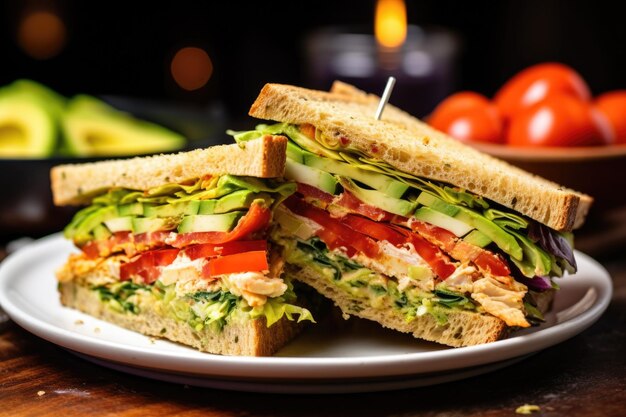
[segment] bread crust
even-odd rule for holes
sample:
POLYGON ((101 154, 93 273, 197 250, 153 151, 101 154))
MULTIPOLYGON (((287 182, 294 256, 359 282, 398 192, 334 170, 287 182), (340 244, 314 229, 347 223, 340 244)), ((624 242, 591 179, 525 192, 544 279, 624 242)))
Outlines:
POLYGON ((592 198, 529 173, 476 150, 455 140, 391 105, 387 106, 380 121, 373 118, 379 99, 375 96, 366 94, 342 82, 331 93, 278 84, 266 84, 251 107, 249 114, 258 118, 298 124, 312 124, 334 139, 347 138, 351 148, 384 161, 398 169, 414 175, 448 183, 470 191, 517 211, 558 231, 569 231, 582 225, 592 202, 592 198))
POLYGON ((123 160, 114 160, 82 164, 70 164, 57 166, 52 169, 50 174, 54 204, 59 205, 76 205, 89 203, 95 194, 111 188, 118 187, 139 190, 144 190, 170 183, 181 183, 208 175, 219 175, 228 174, 266 178, 283 176, 287 139, 282 136, 267 135, 259 139, 239 144, 224 145, 173 154, 134 158, 123 160))
POLYGON ((74 281, 59 282, 59 291, 61 303, 65 306, 76 309, 95 317, 148 336, 159 337, 193 347, 204 352, 223 355, 258 356, 270 356, 283 346, 300 332, 303 325, 289 320, 284 317, 268 329, 265 318, 253 319, 246 319, 226 324, 221 332, 216 332, 209 328, 197 331, 187 324, 169 317, 163 317, 150 305, 142 305, 141 311, 137 314, 126 312, 122 313, 113 310, 100 300, 98 293, 87 286, 74 281))

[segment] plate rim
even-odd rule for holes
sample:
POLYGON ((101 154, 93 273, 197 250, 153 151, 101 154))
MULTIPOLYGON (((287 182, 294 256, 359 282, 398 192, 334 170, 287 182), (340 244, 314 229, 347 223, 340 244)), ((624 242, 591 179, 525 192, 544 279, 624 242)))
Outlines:
MULTIPOLYGON (((115 342, 75 332, 31 316, 10 300, 7 294, 13 271, 27 262, 40 251, 65 251, 57 245, 65 239, 58 233, 32 242, 9 256, 0 265, 0 304, 15 322, 30 332, 62 347, 107 360, 126 361, 169 371, 175 371, 189 367, 189 361, 193 361, 195 370, 199 366, 208 375, 206 369, 217 371, 213 376, 284 379, 299 378, 306 372, 308 380, 329 378, 329 372, 343 374, 347 371, 352 378, 411 375, 451 370, 460 368, 455 362, 462 361, 465 367, 483 365, 494 362, 494 356, 499 360, 505 360, 538 351, 566 340, 583 331, 599 319, 610 303, 613 289, 611 277, 603 266, 587 255, 576 250, 576 258, 583 259, 597 269, 604 285, 598 287, 598 297, 592 306, 573 318, 535 332, 481 345, 424 352, 352 357, 263 357, 223 356, 200 352, 190 348, 190 355, 181 356, 179 352, 157 350, 151 351, 139 346, 126 345, 120 341, 115 342)), ((100 320, 108 325, 114 324, 100 320)))

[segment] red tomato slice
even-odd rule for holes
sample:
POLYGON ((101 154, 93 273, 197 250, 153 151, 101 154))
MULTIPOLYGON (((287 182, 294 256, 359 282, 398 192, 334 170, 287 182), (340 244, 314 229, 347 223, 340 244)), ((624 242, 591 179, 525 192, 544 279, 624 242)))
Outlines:
POLYGON ((100 257, 106 257, 114 253, 121 252, 125 252, 127 256, 133 256, 138 253, 155 248, 166 246, 165 240, 170 234, 169 230, 159 232, 149 232, 135 235, 129 232, 116 232, 106 240, 94 241, 89 242, 80 248, 88 258, 93 259, 100 257))
POLYGON ((399 233, 404 234, 406 243, 411 243, 420 257, 425 260, 437 275, 443 280, 447 278, 456 270, 456 266, 452 262, 448 255, 442 251, 439 247, 429 241, 416 233, 414 233, 399 226, 391 225, 390 227, 399 233))
POLYGON ((297 183, 297 191, 301 194, 306 198, 310 198, 321 201, 328 204, 332 202, 335 197, 334 195, 325 192, 315 187, 305 184, 301 183, 297 183))
POLYGON ((361 201, 351 193, 345 190, 335 202, 338 205, 348 209, 353 212, 359 214, 376 221, 390 221, 394 216, 393 214, 376 207, 366 204, 361 201))
POLYGON ((481 271, 490 273, 496 276, 501 276, 506 277, 510 276, 510 269, 506 260, 497 254, 474 245, 469 244, 459 239, 452 233, 446 230, 433 225, 418 221, 412 221, 411 228, 419 233, 432 243, 438 246, 455 259, 462 261, 469 261, 475 264, 481 271))
POLYGON ((402 246, 406 241, 406 237, 402 234, 385 224, 376 222, 363 217, 352 215, 347 215, 340 220, 354 230, 372 237, 377 240, 387 241, 396 246, 402 246))
POLYGON ((178 257, 179 249, 163 249, 145 252, 132 261, 121 265, 120 268, 120 280, 123 281, 129 280, 133 277, 137 276, 142 277, 145 283, 150 284, 154 282, 158 279, 160 272, 157 267, 169 265, 178 257))
POLYGON ((328 229, 323 228, 317 231, 316 234, 331 250, 342 249, 346 254, 350 258, 357 254, 357 250, 354 248, 347 242, 340 237, 336 235, 328 229))
POLYGON ((209 260, 209 275, 213 276, 236 273, 247 272, 254 272, 269 271, 269 266, 267 260, 267 252, 263 250, 264 251, 254 251, 241 253, 219 257, 209 260))
POLYGON ((355 231, 351 228, 343 224, 338 220, 331 217, 329 213, 324 210, 320 209, 309 204, 294 196, 290 196, 283 204, 290 210, 296 214, 309 218, 324 228, 330 231, 335 235, 358 251, 362 252, 367 256, 375 259, 378 256, 379 248, 375 241, 361 233, 355 231))
POLYGON ((267 250, 267 240, 252 240, 250 241, 234 241, 221 244, 200 244, 189 246, 184 249, 184 253, 192 260, 200 258, 207 258, 219 256, 224 256, 243 252, 256 251, 263 251, 267 250))
POLYGON ((271 213, 270 209, 259 204, 253 203, 246 215, 241 218, 235 228, 229 232, 195 232, 179 234, 172 238, 168 238, 165 242, 174 247, 180 248, 195 244, 219 244, 232 241, 239 240, 252 235, 256 232, 266 230, 271 218, 271 213))
POLYGON ((496 276, 500 276, 507 277, 511 275, 511 272, 505 260, 503 259, 497 254, 484 250, 482 250, 480 254, 473 260, 474 262, 481 270, 489 272, 496 276))

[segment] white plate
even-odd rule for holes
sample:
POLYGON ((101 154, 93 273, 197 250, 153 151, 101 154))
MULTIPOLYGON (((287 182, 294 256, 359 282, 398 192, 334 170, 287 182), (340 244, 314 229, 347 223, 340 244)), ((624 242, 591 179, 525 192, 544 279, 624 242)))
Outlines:
POLYGON ((56 291, 55 270, 63 264, 73 247, 59 235, 52 235, 29 245, 10 256, 0 266, 0 303, 13 320, 32 333, 107 366, 128 372, 160 379, 228 389, 269 392, 349 392, 394 389, 438 383, 475 375, 499 368, 530 354, 563 341, 581 332, 597 320, 608 306, 612 291, 611 279, 604 268, 588 256, 577 251, 578 273, 558 281, 561 288, 545 324, 515 333, 514 337, 489 344, 455 349, 417 340, 407 335, 385 330, 370 322, 353 319, 343 323, 332 321, 312 327, 273 357, 229 357, 202 353, 178 344, 153 339, 61 306, 56 291))

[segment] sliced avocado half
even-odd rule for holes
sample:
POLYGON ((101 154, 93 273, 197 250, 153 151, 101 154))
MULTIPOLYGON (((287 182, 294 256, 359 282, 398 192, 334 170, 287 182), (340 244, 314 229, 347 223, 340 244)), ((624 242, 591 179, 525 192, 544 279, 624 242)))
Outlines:
POLYGON ((12 84, 0 90, 0 157, 11 158, 39 158, 51 156, 55 148, 57 136, 54 105, 49 102, 41 95, 34 91, 28 90, 12 84))
POLYGON ((70 101, 63 121, 63 125, 67 147, 74 154, 84 156, 114 156, 151 153, 172 151, 182 148, 185 143, 184 137, 161 126, 137 119, 125 113, 119 111, 94 97, 83 95, 79 95, 70 101))

